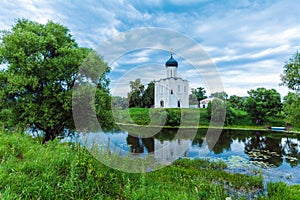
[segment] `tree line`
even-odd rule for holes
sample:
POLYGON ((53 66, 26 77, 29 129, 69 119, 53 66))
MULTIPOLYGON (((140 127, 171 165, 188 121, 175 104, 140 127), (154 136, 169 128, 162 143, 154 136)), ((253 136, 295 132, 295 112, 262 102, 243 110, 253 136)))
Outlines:
MULTIPOLYGON (((229 96, 225 91, 212 93, 210 96, 215 98, 208 104, 207 112, 210 119, 221 122, 225 121, 225 125, 235 125, 235 118, 242 118, 247 115, 251 120, 253 124, 261 125, 266 123, 272 125, 281 125, 290 124, 298 128, 300 125, 300 103, 298 91, 288 93, 288 95, 284 97, 282 103, 280 93, 274 89, 267 89, 263 87, 258 88, 247 91, 248 96, 242 97, 235 95, 229 96)), ((127 98, 123 97, 113 97, 113 107, 120 109, 135 108, 149 108, 154 107, 154 81, 150 82, 146 88, 141 82, 141 79, 137 79, 133 81, 130 81, 130 86, 131 90, 128 94, 127 98)), ((205 88, 203 87, 199 87, 197 88, 192 88, 189 97, 190 104, 197 104, 200 109, 200 101, 207 98, 205 88)), ((282 79, 286 79, 284 75, 282 75, 282 79)), ((289 83, 282 81, 284 85, 289 83)), ((295 88, 297 86, 294 86, 289 89, 295 88)), ((247 125, 251 125, 249 121, 247 125)), ((291 65, 289 63, 285 65, 291 65)))

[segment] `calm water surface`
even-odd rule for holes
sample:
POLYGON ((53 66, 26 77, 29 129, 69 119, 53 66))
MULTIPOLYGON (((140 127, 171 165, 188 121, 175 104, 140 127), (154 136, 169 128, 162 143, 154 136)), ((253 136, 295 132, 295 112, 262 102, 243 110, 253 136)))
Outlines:
POLYGON ((279 132, 268 132, 232 130, 223 130, 215 145, 210 145, 205 138, 208 129, 187 129, 182 133, 178 134, 178 129, 163 129, 151 137, 142 136, 146 132, 135 129, 124 131, 114 131, 104 132, 110 143, 123 150, 141 156, 151 153, 158 159, 171 162, 179 157, 200 158, 221 159, 227 163, 230 171, 248 174, 254 174, 258 171, 262 171, 264 177, 266 181, 283 181, 289 183, 300 183, 300 136, 279 132), (165 148, 165 152, 160 150, 165 148))

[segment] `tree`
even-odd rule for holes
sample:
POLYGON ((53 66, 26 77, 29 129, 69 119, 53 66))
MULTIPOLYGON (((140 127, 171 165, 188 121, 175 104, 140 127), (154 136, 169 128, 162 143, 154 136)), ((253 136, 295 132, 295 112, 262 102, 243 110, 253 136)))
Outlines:
POLYGON ((205 93, 206 95, 206 92, 204 88, 203 87, 199 87, 196 89, 192 88, 192 95, 196 96, 197 101, 198 103, 198 107, 200 107, 200 101, 206 98, 205 93))
POLYGON ((267 116, 272 116, 270 117, 277 115, 281 110, 282 104, 281 106, 281 101, 280 94, 274 89, 257 88, 256 90, 250 89, 252 90, 248 91, 249 96, 246 100, 245 105, 245 109, 249 114, 251 117, 257 124, 266 119, 267 116))
POLYGON ((196 98, 195 94, 191 93, 190 95, 189 93, 189 105, 197 105, 198 106, 197 96, 196 98))
POLYGON ((150 108, 154 106, 154 88, 155 86, 153 81, 149 82, 151 83, 148 83, 146 90, 144 92, 142 97, 143 101, 143 107, 150 108))
POLYGON ((143 103, 143 99, 142 99, 144 92, 144 86, 145 85, 141 84, 141 79, 137 79, 134 81, 130 81, 130 86, 131 90, 128 94, 129 104, 129 108, 134 107, 142 107, 143 103))
POLYGON ((229 103, 225 102, 222 100, 218 98, 214 98, 211 102, 209 102, 207 109, 207 114, 208 118, 213 124, 218 125, 223 125, 223 122, 225 125, 229 125, 233 123, 233 114, 230 108, 229 103))
POLYGON ((295 127, 300 127, 300 97, 299 95, 295 93, 289 92, 287 96, 284 97, 283 110, 285 114, 287 122, 291 124, 295 127))
POLYGON ((221 92, 216 92, 211 94, 212 97, 215 97, 220 99, 224 101, 227 100, 228 96, 229 95, 225 92, 223 91, 221 92))
POLYGON ((112 96, 112 108, 119 109, 127 109, 128 107, 128 99, 126 97, 116 96, 112 96))
POLYGON ((282 85, 284 85, 291 89, 297 91, 295 92, 300 92, 300 56, 299 52, 296 52, 284 66, 284 68, 283 75, 281 75, 282 85))
POLYGON ((236 96, 238 95, 233 95, 228 99, 228 103, 229 102, 231 107, 235 109, 242 109, 244 105, 244 100, 246 100, 242 97, 236 96))
MULTIPOLYGON (((5 107, 10 110, 12 114, 10 127, 16 125, 25 128, 29 126, 37 128, 45 132, 44 142, 54 138, 63 132, 65 128, 74 130, 74 123, 72 113, 72 89, 75 83, 79 69, 85 58, 92 53, 91 60, 87 62, 87 66, 97 64, 101 69, 103 73, 99 80, 92 80, 97 83, 95 103, 96 112, 101 119, 108 119, 110 100, 108 87, 109 81, 106 76, 110 69, 107 64, 103 62, 99 56, 90 49, 79 47, 69 32, 68 28, 60 24, 55 23, 51 21, 44 25, 24 19, 19 19, 13 27, 11 31, 4 32, 0 46, 0 63, 8 66, 6 70, 1 71, 1 94, 2 103, 5 102, 5 107)), ((88 71, 85 76, 90 76, 94 72, 88 71)))

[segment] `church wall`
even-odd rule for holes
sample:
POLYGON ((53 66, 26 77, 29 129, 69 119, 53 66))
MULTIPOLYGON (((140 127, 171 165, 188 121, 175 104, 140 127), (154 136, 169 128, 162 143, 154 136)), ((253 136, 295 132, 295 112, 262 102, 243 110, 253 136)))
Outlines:
POLYGON ((161 107, 161 101, 164 101, 163 102, 163 107, 168 108, 178 108, 178 106, 181 108, 188 108, 189 106, 189 96, 188 92, 189 90, 189 86, 187 81, 180 78, 168 78, 166 79, 162 79, 158 81, 155 82, 155 108, 160 108, 161 107), (180 105, 179 106, 177 101, 180 101, 180 105))

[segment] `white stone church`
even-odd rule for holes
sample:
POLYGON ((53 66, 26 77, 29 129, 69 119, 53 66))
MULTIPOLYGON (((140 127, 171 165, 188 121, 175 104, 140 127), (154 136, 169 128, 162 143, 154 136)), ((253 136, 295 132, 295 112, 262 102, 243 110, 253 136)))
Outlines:
POLYGON ((177 73, 178 63, 173 57, 172 52, 169 60, 165 63, 167 75, 167 77, 154 82, 155 83, 154 102, 154 107, 157 108, 189 108, 189 86, 188 81, 181 78, 177 76, 177 73))

